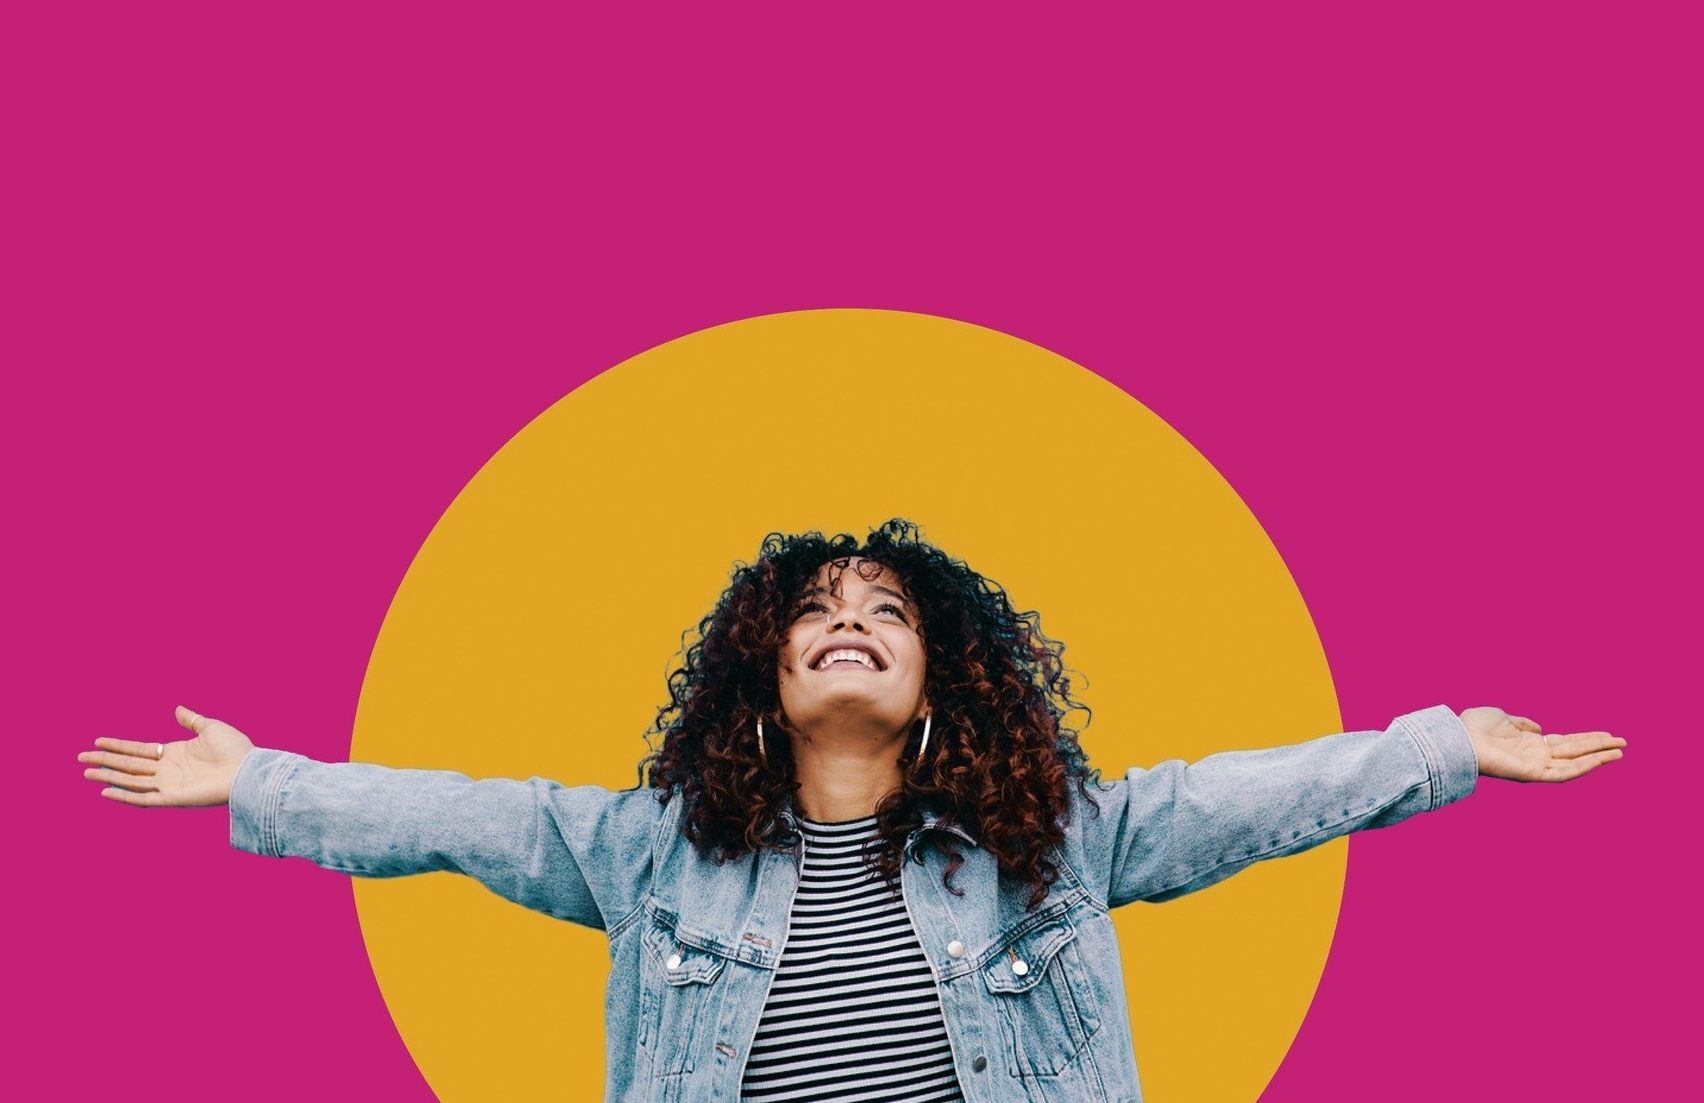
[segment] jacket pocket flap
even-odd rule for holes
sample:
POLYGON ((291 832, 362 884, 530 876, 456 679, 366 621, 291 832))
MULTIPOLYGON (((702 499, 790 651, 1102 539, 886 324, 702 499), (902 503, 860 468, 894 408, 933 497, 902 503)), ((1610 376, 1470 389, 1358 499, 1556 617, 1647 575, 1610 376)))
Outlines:
POLYGON ((707 939, 689 937, 690 933, 667 925, 656 915, 643 937, 647 951, 658 964, 663 980, 670 985, 707 984, 715 980, 724 967, 726 957, 715 944, 706 945, 707 939))
POLYGON ((992 994, 1025 993, 1041 981, 1057 954, 1076 937, 1077 931, 1068 923, 1062 920, 1017 936, 987 961, 982 970, 986 985, 992 994))

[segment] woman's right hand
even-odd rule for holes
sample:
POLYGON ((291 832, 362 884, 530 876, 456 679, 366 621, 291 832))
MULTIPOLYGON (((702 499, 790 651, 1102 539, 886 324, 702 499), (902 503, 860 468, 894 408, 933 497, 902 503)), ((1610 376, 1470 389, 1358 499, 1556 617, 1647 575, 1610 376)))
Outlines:
POLYGON ((229 800, 231 787, 239 766, 255 745, 242 733, 224 722, 203 717, 180 705, 176 710, 177 723, 194 734, 192 739, 168 743, 139 742, 102 737, 95 740, 98 750, 80 753, 78 760, 88 766, 83 776, 106 785, 100 795, 127 804, 145 807, 180 807, 225 805, 229 800))

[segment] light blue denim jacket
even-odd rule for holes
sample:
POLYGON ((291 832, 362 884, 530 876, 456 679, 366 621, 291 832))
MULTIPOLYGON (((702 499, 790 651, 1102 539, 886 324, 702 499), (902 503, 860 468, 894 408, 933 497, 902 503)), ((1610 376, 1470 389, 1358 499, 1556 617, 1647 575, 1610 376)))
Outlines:
MULTIPOLYGON (((995 861, 960 828, 928 823, 909 839, 902 878, 905 904, 935 975, 961 1088, 968 1103, 1141 1099, 1111 909, 1138 900, 1164 900, 1206 887, 1259 860, 1298 852, 1354 830, 1385 826, 1468 795, 1477 777, 1475 754, 1458 717, 1442 706, 1400 717, 1386 732, 1348 733, 1272 750, 1216 754, 1190 766, 1176 760, 1129 774, 1094 791, 1096 810, 1074 797, 1056 883, 1039 907, 1025 908, 1026 887, 998 877, 995 861), (946 891, 940 847, 918 845, 944 830, 967 859, 946 891)), ((564 787, 542 779, 474 781, 457 774, 318 762, 276 751, 254 751, 239 769, 230 799, 233 846, 264 855, 305 857, 327 868, 374 878, 446 869, 468 874, 508 899, 553 916, 607 931, 612 957, 606 1004, 608 1100, 733 1101, 786 938, 801 843, 718 864, 698 853, 678 830, 681 801, 659 804, 654 791, 564 787)))

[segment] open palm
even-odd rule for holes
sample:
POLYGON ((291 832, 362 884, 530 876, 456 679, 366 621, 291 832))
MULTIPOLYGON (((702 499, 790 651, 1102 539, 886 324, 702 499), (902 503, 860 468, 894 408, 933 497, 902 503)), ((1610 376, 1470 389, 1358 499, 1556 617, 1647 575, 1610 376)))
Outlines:
POLYGON ((254 745, 243 733, 225 723, 201 716, 180 705, 175 712, 179 725, 193 733, 193 738, 169 743, 142 742, 104 737, 95 739, 97 750, 80 753, 78 760, 91 768, 85 770, 85 778, 107 785, 100 795, 123 803, 146 807, 178 807, 222 805, 228 803, 231 785, 240 764, 254 745))
POLYGON ((1621 758, 1625 740, 1600 731, 1562 735, 1544 735, 1540 726, 1530 719, 1509 715, 1499 708, 1470 708, 1459 714, 1474 746, 1480 775, 1519 781, 1561 782, 1576 778, 1607 762, 1621 758))

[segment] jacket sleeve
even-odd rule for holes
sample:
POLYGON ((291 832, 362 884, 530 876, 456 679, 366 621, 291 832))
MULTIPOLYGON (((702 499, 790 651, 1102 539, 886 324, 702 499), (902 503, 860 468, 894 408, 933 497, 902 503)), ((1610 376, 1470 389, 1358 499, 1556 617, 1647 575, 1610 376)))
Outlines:
POLYGON ((1079 806, 1074 827, 1084 849, 1084 873, 1092 890, 1112 908, 1138 900, 1162 901, 1205 888, 1260 860, 1296 853, 1353 831, 1391 825, 1419 812, 1440 808, 1473 792, 1478 763, 1465 729, 1453 711, 1440 706, 1399 717, 1387 731, 1344 733, 1275 749, 1217 754, 1190 765, 1174 759, 1147 770, 1131 769, 1124 779, 1090 790, 1096 807, 1079 806))
POLYGON ((442 870, 470 875, 500 896, 555 917, 603 930, 617 923, 640 904, 653 868, 655 841, 666 810, 653 790, 611 791, 595 787, 567 787, 545 780, 475 780, 452 772, 394 769, 358 763, 325 764, 279 751, 255 750, 244 760, 234 781, 230 800, 231 838, 234 848, 268 856, 306 858, 325 868, 364 877, 390 877, 442 870))

